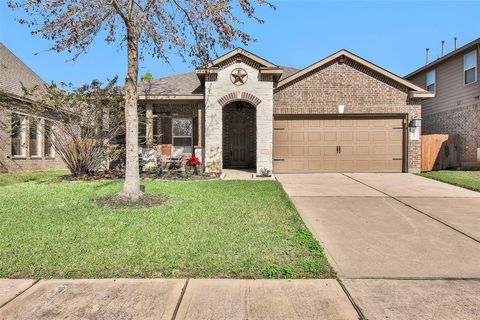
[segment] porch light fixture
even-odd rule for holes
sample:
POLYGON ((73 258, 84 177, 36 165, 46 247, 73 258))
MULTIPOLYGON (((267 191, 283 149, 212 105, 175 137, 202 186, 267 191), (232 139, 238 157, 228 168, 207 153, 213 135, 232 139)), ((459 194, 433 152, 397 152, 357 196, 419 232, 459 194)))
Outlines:
POLYGON ((338 105, 338 113, 343 114, 345 109, 345 105, 338 105))
POLYGON ((414 128, 418 128, 421 127, 422 118, 418 116, 414 116, 410 122, 410 127, 414 128))

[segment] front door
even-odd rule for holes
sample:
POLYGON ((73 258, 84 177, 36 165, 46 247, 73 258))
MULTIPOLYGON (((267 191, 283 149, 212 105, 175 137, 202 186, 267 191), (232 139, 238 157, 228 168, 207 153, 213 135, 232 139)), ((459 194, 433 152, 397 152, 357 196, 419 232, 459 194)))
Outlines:
POLYGON ((249 105, 239 102, 225 107, 223 121, 224 119, 223 128, 224 135, 223 138, 223 147, 224 155, 223 159, 225 168, 255 168, 255 133, 256 129, 255 124, 255 109, 249 105))
POLYGON ((249 152, 248 133, 246 123, 242 121, 241 117, 234 117, 234 118, 230 125, 230 138, 229 136, 230 144, 230 167, 249 167, 249 152))

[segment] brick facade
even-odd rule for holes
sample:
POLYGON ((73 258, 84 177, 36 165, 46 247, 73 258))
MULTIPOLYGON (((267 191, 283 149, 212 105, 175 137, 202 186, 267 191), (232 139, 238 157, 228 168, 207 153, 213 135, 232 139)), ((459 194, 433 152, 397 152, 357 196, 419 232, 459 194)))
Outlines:
POLYGON ((54 158, 34 157, 27 156, 22 158, 18 157, 16 158, 11 156, 11 140, 8 128, 10 123, 10 112, 6 111, 0 111, 0 125, 8 127, 6 128, 2 127, 0 131, 0 172, 13 172, 36 171, 40 171, 60 169, 66 169, 66 165, 58 155, 54 158))
MULTIPOLYGON (((379 75, 357 63, 348 59, 346 63, 340 63, 335 60, 284 86, 274 89, 274 114, 338 114, 338 105, 345 105, 345 114, 407 114, 410 120, 414 115, 421 116, 420 100, 409 99, 407 88, 383 76, 379 75)), ((421 163, 421 140, 408 140, 408 158, 407 162, 409 172, 419 172, 421 163)))
POLYGON ((439 113, 425 115, 423 121, 423 134, 455 134, 459 136, 459 158, 461 163, 470 162, 477 162, 477 148, 480 148, 480 103, 476 103, 468 106, 464 106, 439 113))

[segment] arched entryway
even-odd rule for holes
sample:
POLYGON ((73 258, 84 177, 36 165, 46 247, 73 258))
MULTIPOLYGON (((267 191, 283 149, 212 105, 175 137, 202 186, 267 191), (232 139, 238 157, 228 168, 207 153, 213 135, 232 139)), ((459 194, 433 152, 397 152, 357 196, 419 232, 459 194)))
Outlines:
POLYGON ((227 104, 223 109, 223 131, 223 168, 243 168, 256 169, 256 110, 254 106, 247 102, 243 101, 236 101, 227 104))

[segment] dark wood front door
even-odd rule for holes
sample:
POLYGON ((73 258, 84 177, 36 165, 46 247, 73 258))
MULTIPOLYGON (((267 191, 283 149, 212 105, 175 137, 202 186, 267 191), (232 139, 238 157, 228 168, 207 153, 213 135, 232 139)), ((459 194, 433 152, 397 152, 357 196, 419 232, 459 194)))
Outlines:
POLYGON ((255 111, 253 107, 246 105, 239 105, 237 104, 230 107, 228 105, 224 110, 224 141, 223 145, 224 149, 224 167, 239 168, 253 168, 255 165, 255 111))
POLYGON ((238 121, 242 119, 236 118, 230 125, 230 158, 230 167, 249 167, 249 151, 248 130, 248 126, 244 122, 238 121))

